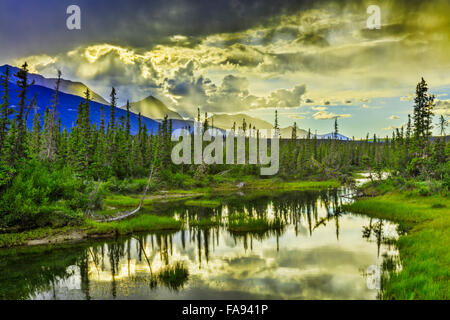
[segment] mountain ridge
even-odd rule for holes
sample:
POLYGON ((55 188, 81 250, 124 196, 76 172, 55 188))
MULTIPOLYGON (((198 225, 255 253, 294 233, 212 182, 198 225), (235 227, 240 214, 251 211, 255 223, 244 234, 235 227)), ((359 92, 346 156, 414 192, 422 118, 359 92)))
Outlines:
MULTIPOLYGON (((103 104, 109 104, 106 100, 83 83, 78 81, 74 81, 62 78, 61 79, 60 88, 60 92, 61 92, 78 96, 83 97, 86 89, 89 89, 91 96, 91 100, 103 104)), ((29 78, 30 82, 34 80, 36 85, 37 85, 51 89, 55 89, 56 83, 57 78, 48 78, 36 73, 28 73, 29 78)), ((14 76, 20 68, 9 65, 5 64, 5 65, 0 66, 0 73, 4 74, 6 67, 9 67, 10 71, 10 81, 15 83, 18 78, 14 76)))
MULTIPOLYGON (((130 111, 137 114, 140 113, 144 116, 157 120, 161 120, 164 119, 164 116, 167 115, 169 119, 183 120, 183 118, 176 112, 169 109, 163 102, 151 95, 150 95, 145 98, 136 102, 130 102, 130 111)), ((126 109, 126 106, 120 107, 126 109)))
POLYGON ((233 126, 234 121, 236 124, 236 129, 243 126, 243 119, 245 119, 247 126, 251 125, 256 127, 258 129, 272 129, 273 125, 268 122, 267 121, 244 114, 234 114, 230 115, 226 114, 216 114, 208 118, 210 125, 214 124, 214 128, 215 127, 226 130, 230 130, 233 126))
MULTIPOLYGON (((99 123, 99 115, 100 105, 104 106, 106 120, 109 116, 110 107, 108 102, 99 95, 94 92, 81 82, 76 82, 62 78, 61 84, 58 110, 63 120, 63 126, 65 126, 70 130, 76 118, 76 111, 79 103, 84 101, 83 94, 87 87, 90 90, 92 98, 91 100, 93 117, 92 122, 99 123)), ((193 120, 184 120, 182 116, 177 112, 170 109, 161 101, 152 95, 150 95, 145 98, 136 102, 130 102, 130 109, 133 120, 135 117, 137 126, 137 116, 140 112, 149 130, 157 128, 158 122, 163 119, 166 113, 173 123, 173 129, 188 127, 193 127, 193 120)), ((273 125, 267 121, 245 114, 240 113, 236 114, 216 114, 208 118, 210 124, 219 129, 228 130, 232 128, 234 123, 236 123, 236 129, 242 127, 243 119, 245 119, 247 126, 253 125, 258 129, 264 129, 268 130, 273 129, 273 125)), ((51 106, 53 93, 57 78, 47 78, 39 74, 29 73, 29 77, 30 81, 34 80, 35 84, 31 86, 27 95, 28 101, 32 97, 32 93, 38 93, 37 98, 37 108, 42 117, 45 108, 51 106)), ((0 67, 0 74, 4 73, 6 66, 10 67, 10 89, 11 105, 17 104, 16 94, 18 90, 16 83, 17 78, 13 75, 20 69, 9 65, 4 65, 0 67)), ((280 129, 280 136, 285 139, 291 138, 292 132, 292 126, 288 126, 280 129)), ((300 139, 307 137, 307 131, 297 127, 297 137, 300 139)), ((117 113, 117 120, 122 114, 126 114, 126 106, 116 107, 117 113)), ((317 135, 317 139, 334 139, 333 132, 321 135, 317 135)), ((34 110, 28 117, 27 126, 31 126, 34 110)), ((342 140, 351 140, 351 139, 338 133, 337 139, 342 140)), ((133 121, 133 131, 135 130, 133 121)))

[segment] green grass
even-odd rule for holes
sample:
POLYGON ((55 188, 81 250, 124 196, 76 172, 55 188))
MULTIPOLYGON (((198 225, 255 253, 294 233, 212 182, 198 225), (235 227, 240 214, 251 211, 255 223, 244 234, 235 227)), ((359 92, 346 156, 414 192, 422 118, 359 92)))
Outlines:
POLYGON ((237 182, 244 182, 242 189, 249 189, 253 190, 266 189, 289 190, 306 190, 313 189, 336 188, 341 185, 337 180, 315 181, 285 181, 278 178, 258 179, 246 177, 242 177, 242 179, 237 180, 231 185, 227 184, 226 186, 233 189, 237 189, 237 182))
POLYGON ((382 292, 382 298, 387 299, 450 299, 450 216, 449 210, 450 202, 448 198, 438 195, 426 197, 416 195, 412 198, 411 193, 391 193, 372 198, 361 199, 352 204, 345 206, 345 210, 362 213, 371 216, 407 224, 411 227, 407 235, 401 236, 397 242, 401 258, 402 268, 401 272, 391 274, 384 284, 382 292))
MULTIPOLYGON (((128 196, 124 195, 110 195, 103 200, 103 204, 106 206, 113 207, 134 207, 138 206, 141 200, 141 196, 137 195, 132 195, 128 196)), ((152 201, 148 199, 144 199, 143 206, 148 206, 152 204, 152 201)))
POLYGON ((216 200, 208 199, 197 199, 195 200, 189 200, 184 203, 187 206, 206 207, 209 208, 215 208, 221 205, 220 201, 216 200))
POLYGON ((49 228, 39 228, 27 231, 15 233, 4 233, 0 234, 0 248, 18 246, 26 244, 28 240, 40 239, 51 236, 54 236, 66 233, 70 231, 79 229, 79 227, 71 227, 53 228, 47 227, 49 228))
POLYGON ((170 230, 179 230, 183 228, 184 222, 170 217, 152 215, 150 214, 140 214, 138 216, 120 221, 108 222, 100 222, 88 220, 82 225, 78 226, 58 228, 40 228, 24 232, 16 233, 8 233, 0 234, 0 248, 17 246, 22 245, 26 245, 28 241, 32 240, 48 238, 67 235, 67 239, 70 239, 69 233, 73 232, 77 232, 81 234, 86 238, 101 235, 122 235, 136 232, 170 230))
POLYGON ((187 267, 181 262, 177 262, 172 266, 167 266, 158 273, 157 278, 161 283, 165 285, 169 288, 176 291, 182 288, 188 279, 189 273, 187 267))
POLYGON ((153 215, 149 214, 142 214, 135 217, 121 221, 105 222, 98 222, 92 221, 88 222, 89 227, 88 234, 105 234, 109 233, 122 234, 128 234, 134 232, 166 230, 180 230, 183 226, 183 221, 175 219, 171 217, 153 215))
POLYGON ((221 181, 219 182, 213 181, 210 187, 206 187, 183 190, 176 189, 167 191, 171 193, 203 194, 211 194, 217 191, 221 191, 250 190, 270 189, 273 190, 277 189, 286 191, 289 190, 306 190, 330 188, 336 188, 342 185, 336 180, 314 181, 285 181, 278 178, 272 178, 262 179, 251 176, 244 176, 236 178, 231 178, 215 179, 221 181), (244 182, 244 186, 241 188, 236 187, 240 182, 244 182))
POLYGON ((175 189, 167 190, 167 193, 172 194, 203 194, 208 193, 212 190, 211 189, 210 187, 204 187, 202 188, 184 189, 175 189))
MULTIPOLYGON (((182 228, 183 222, 171 218, 148 214, 142 214, 133 218, 118 222, 104 223, 85 220, 80 212, 72 226, 63 227, 64 222, 61 227, 42 227, 23 232, 5 233, 0 233, 0 247, 8 247, 26 245, 28 241, 61 235, 74 231, 85 232, 91 235, 97 233, 108 234, 106 233, 116 234, 167 229, 176 230, 182 228)), ((214 208, 220 205, 220 199, 192 199, 185 201, 188 197, 203 195, 210 196, 218 191, 231 192, 238 190, 237 183, 246 182, 242 190, 251 190, 252 195, 261 192, 270 192, 279 191, 319 189, 340 187, 340 183, 334 180, 322 181, 302 181, 286 182, 278 178, 261 179, 251 176, 236 177, 217 178, 218 184, 213 184, 209 187, 197 188, 186 190, 169 190, 167 198, 144 200, 144 206, 156 212, 155 204, 165 202, 186 201, 187 206, 194 206, 214 208), (185 194, 186 197, 169 197, 174 194, 185 194)), ((126 208, 136 207, 140 203, 141 196, 137 194, 128 195, 110 194, 103 200, 104 210, 99 210, 93 213, 99 216, 112 216, 126 208)), ((268 226, 264 221, 234 221, 231 226, 237 230, 266 230, 276 226, 268 226)), ((191 221, 189 225, 197 227, 219 226, 222 222, 209 219, 201 219, 197 221, 191 221)), ((129 183, 139 185, 144 184, 144 179, 124 183, 129 183)), ((163 196, 165 193, 155 193, 163 196)))
POLYGON ((308 190, 317 189, 336 188, 341 186, 341 184, 336 180, 328 180, 324 181, 302 181, 286 182, 282 182, 277 185, 278 184, 275 184, 275 188, 279 189, 288 190, 308 190))

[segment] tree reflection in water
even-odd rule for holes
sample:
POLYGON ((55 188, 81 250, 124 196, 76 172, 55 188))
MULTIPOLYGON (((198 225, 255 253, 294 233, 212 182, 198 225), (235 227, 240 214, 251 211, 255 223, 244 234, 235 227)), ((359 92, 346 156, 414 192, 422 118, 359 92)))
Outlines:
MULTIPOLYGON (((41 249, 37 253, 27 252, 25 248, 20 255, 13 256, 3 253, 7 258, 0 263, 2 270, 14 270, 8 276, 4 274, 0 276, 0 299, 24 299, 35 296, 42 298, 58 298, 57 287, 77 288, 79 294, 72 298, 82 299, 101 298, 113 298, 126 296, 128 291, 145 284, 150 291, 164 288, 176 292, 185 288, 191 278, 188 266, 179 254, 179 249, 191 254, 197 268, 201 269, 209 264, 211 255, 221 246, 224 236, 234 242, 235 247, 241 246, 244 252, 253 251, 255 243, 270 239, 275 240, 277 253, 279 249, 279 241, 289 228, 297 236, 312 236, 314 232, 326 227, 328 223, 333 222, 336 241, 340 238, 340 219, 348 213, 341 211, 342 202, 346 200, 342 196, 351 190, 332 190, 274 193, 268 194, 257 192, 247 195, 239 194, 220 197, 221 205, 215 208, 184 206, 183 201, 156 205, 154 211, 161 215, 175 216, 186 221, 186 228, 178 232, 163 232, 137 235, 107 241, 68 246, 63 249, 41 249), (189 222, 201 219, 212 219, 221 222, 201 227, 189 222), (26 260, 26 267, 16 266, 26 260), (180 248, 174 251, 174 243, 180 248)), ((383 234, 383 221, 374 222, 370 220, 369 224, 363 227, 363 238, 369 241, 376 241, 379 255, 381 245, 389 244, 383 234)))

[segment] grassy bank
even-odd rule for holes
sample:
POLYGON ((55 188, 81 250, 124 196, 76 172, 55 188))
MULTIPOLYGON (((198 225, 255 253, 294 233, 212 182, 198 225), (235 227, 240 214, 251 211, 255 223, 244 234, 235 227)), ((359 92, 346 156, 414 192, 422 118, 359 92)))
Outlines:
POLYGON ((285 191, 294 190, 313 190, 331 188, 336 188, 342 185, 338 180, 303 181, 285 181, 279 178, 273 178, 259 179, 252 176, 245 176, 237 178, 230 178, 224 179, 219 183, 212 183, 207 187, 187 189, 174 189, 168 190, 168 193, 183 194, 210 194, 218 191, 253 190, 281 190, 285 191))
MULTIPOLYGON (((255 179, 251 177, 243 177, 239 180, 227 180, 215 185, 205 188, 197 188, 186 190, 167 190, 150 193, 146 198, 143 204, 144 208, 137 216, 117 222, 98 222, 85 217, 79 219, 79 224, 61 227, 43 227, 21 232, 0 233, 0 248, 24 245, 47 244, 58 243, 95 237, 106 237, 137 232, 165 230, 179 230, 184 227, 184 222, 170 217, 160 216, 158 206, 168 202, 183 201, 185 206, 212 208, 220 206, 221 198, 216 197, 218 191, 225 192, 242 191, 249 194, 265 192, 271 190, 280 192, 298 190, 313 190, 339 187, 340 183, 336 180, 318 181, 301 181, 287 182, 276 178, 266 179, 255 179), (205 198, 195 199, 201 196, 205 198)), ((135 193, 131 194, 121 194, 110 192, 103 200, 103 210, 98 210, 94 213, 97 217, 106 216, 110 217, 130 208, 137 206, 140 201, 140 195, 135 193)), ((238 232, 273 229, 275 227, 264 221, 249 221, 241 219, 234 219, 230 226, 230 230, 238 232)), ((221 221, 208 219, 190 220, 189 225, 193 227, 203 228, 222 225, 221 221)))
POLYGON ((179 230, 183 227, 183 221, 177 220, 173 218, 148 214, 142 214, 135 217, 121 221, 109 222, 99 222, 90 220, 86 220, 82 225, 60 228, 40 228, 29 231, 17 233, 8 233, 0 234, 0 248, 27 245, 34 245, 60 243, 71 241, 79 241, 85 239, 103 237, 111 237, 133 233, 148 231, 179 230))
MULTIPOLYGON (((407 191, 393 191, 371 198, 364 198, 344 207, 349 211, 362 213, 371 216, 398 222, 409 226, 410 230, 397 241, 402 265, 402 271, 392 274, 383 283, 382 298, 387 299, 450 299, 450 251, 449 247, 450 241, 450 200, 445 196, 440 195, 428 196, 421 196, 417 189, 407 191)), ((387 186, 381 186, 382 190, 387 186)))
POLYGON ((197 200, 189 200, 184 203, 187 206, 202 207, 211 208, 215 208, 219 206, 220 206, 220 201, 211 199, 199 199, 197 200))

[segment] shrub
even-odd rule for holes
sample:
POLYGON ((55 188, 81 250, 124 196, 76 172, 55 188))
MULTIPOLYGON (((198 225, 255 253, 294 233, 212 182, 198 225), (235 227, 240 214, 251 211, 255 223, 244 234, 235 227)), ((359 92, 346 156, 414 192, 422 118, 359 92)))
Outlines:
POLYGON ((75 211, 80 209, 84 209, 88 203, 87 187, 82 181, 77 178, 69 168, 58 169, 52 170, 47 166, 36 160, 31 160, 21 165, 18 171, 20 173, 12 180, 11 184, 2 194, 0 200, 0 224, 6 227, 16 226, 17 227, 33 227, 49 225, 54 225, 52 219, 60 220, 61 216, 74 217, 78 219, 79 215, 75 211))

